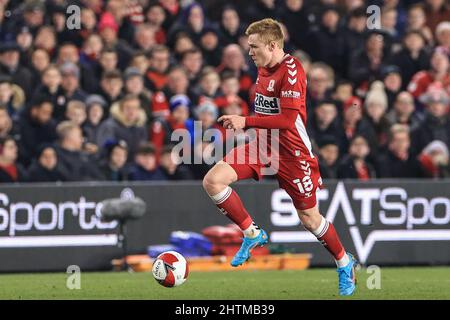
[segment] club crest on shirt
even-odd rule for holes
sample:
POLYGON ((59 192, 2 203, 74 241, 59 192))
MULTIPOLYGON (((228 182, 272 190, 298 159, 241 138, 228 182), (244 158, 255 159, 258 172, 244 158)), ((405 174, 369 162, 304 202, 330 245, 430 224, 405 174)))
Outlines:
POLYGON ((272 78, 269 82, 269 84, 267 88, 267 91, 272 92, 274 91, 275 80, 273 79, 272 78))

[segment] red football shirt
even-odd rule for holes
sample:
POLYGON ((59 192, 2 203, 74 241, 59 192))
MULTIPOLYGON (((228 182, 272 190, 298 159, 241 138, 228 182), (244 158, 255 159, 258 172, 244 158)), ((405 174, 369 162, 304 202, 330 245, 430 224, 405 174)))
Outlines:
POLYGON ((305 73, 301 64, 296 58, 287 54, 280 63, 271 68, 258 67, 258 77, 256 83, 254 104, 256 117, 269 117, 281 114, 288 109, 290 109, 297 113, 288 128, 280 129, 279 136, 279 152, 280 160, 291 161, 308 158, 314 158, 312 151, 311 143, 306 130, 306 123, 307 119, 306 108, 306 98, 307 82, 305 73))

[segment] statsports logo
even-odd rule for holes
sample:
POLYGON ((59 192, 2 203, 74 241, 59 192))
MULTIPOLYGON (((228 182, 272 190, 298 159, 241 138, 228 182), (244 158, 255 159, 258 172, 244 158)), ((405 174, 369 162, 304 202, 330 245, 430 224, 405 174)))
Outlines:
POLYGON ((273 97, 268 97, 264 95, 257 93, 256 92, 255 103, 255 112, 263 114, 279 114, 280 112, 280 107, 279 98, 273 97))

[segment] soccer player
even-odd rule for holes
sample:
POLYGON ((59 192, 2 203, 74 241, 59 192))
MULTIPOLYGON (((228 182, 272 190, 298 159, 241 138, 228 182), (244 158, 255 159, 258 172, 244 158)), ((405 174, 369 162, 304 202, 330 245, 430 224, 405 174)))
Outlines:
MULTIPOLYGON (((218 119, 225 128, 235 130, 249 128, 268 129, 279 129, 279 163, 276 175, 281 188, 285 189, 292 199, 303 226, 313 233, 334 258, 336 262, 339 281, 339 295, 351 295, 355 289, 355 268, 356 261, 350 253, 346 252, 332 223, 326 220, 319 212, 316 197, 316 190, 322 185, 317 158, 311 150, 311 143, 306 131, 306 75, 299 61, 283 51, 284 37, 280 24, 272 19, 264 19, 253 23, 245 30, 248 36, 249 54, 258 68, 258 77, 256 83, 255 116, 224 115, 218 119)), ((255 247, 268 243, 268 234, 255 224, 237 194, 230 186, 235 181, 252 178, 260 180, 264 167, 260 162, 236 163, 234 156, 239 152, 245 152, 246 161, 251 151, 248 144, 234 149, 213 167, 204 177, 203 186, 220 211, 240 227, 244 235, 242 246, 230 262, 235 268, 250 259, 250 251, 255 247)))

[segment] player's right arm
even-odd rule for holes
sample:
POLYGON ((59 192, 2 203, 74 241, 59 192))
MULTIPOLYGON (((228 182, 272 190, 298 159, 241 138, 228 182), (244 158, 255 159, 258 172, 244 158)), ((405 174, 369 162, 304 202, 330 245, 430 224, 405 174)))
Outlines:
POLYGON ((265 117, 251 116, 246 117, 235 115, 224 115, 218 119, 219 122, 223 122, 223 126, 228 129, 235 129, 233 130, 248 128, 276 129, 287 129, 293 126, 298 115, 298 111, 294 109, 284 108, 280 115, 273 115, 265 117))

